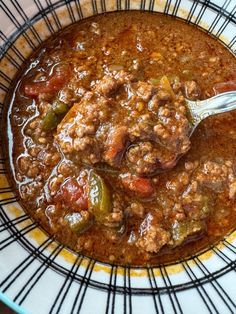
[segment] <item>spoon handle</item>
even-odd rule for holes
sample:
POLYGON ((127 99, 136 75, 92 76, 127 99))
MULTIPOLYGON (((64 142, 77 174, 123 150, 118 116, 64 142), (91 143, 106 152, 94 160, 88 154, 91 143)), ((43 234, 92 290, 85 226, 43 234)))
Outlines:
POLYGON ((209 116, 210 116, 222 113, 236 109, 236 91, 229 91, 231 92, 226 92, 215 96, 211 98, 201 101, 191 101, 187 100, 188 106, 191 113, 193 119, 194 127, 196 127, 201 121, 209 116))

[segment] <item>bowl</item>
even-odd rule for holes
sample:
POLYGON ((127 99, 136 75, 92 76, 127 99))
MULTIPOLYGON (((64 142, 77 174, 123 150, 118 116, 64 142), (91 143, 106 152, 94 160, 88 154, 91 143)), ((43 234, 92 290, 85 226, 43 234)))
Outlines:
POLYGON ((27 0, 1 1, 0 24, 0 38, 1 42, 0 59, 0 129, 1 133, 0 152, 0 293, 0 299, 19 313, 98 313, 183 313, 236 313, 235 281, 236 253, 236 234, 234 230, 217 244, 189 258, 173 263, 147 267, 137 267, 110 265, 75 253, 57 242, 40 228, 23 210, 7 178, 5 146, 2 140, 6 129, 6 113, 15 76, 20 69, 23 62, 40 43, 62 28, 84 18, 105 12, 125 10, 141 10, 157 12, 179 18, 197 26, 222 42, 232 53, 236 53, 236 10, 235 1, 209 0, 152 0, 148 1, 126 0, 109 1, 101 0, 54 0, 27 0))

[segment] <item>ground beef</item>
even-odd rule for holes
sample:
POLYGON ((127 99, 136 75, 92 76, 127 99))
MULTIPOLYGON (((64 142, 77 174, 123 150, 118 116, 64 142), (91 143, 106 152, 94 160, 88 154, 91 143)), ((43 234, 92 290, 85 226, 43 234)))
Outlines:
POLYGON ((60 145, 63 152, 73 156, 76 160, 91 164, 99 162, 107 162, 110 166, 120 167, 127 146, 131 146, 127 154, 127 160, 133 165, 132 168, 139 174, 150 174, 155 172, 159 168, 170 168, 174 166, 179 155, 187 152, 190 146, 189 136, 189 123, 186 117, 186 110, 181 97, 173 102, 169 93, 156 87, 149 83, 141 81, 133 82, 132 76, 123 70, 111 75, 106 75, 93 86, 93 90, 84 94, 80 102, 76 104, 72 107, 58 127, 56 139, 60 145), (160 104, 167 103, 159 108, 157 112, 150 111, 148 107, 148 103, 155 95, 160 104), (134 106, 138 110, 130 111, 134 106))
POLYGON ((140 226, 140 235, 136 243, 136 246, 141 249, 148 252, 153 253, 158 252, 162 247, 168 243, 170 239, 170 235, 168 231, 157 225, 153 224, 152 223, 153 218, 151 214, 148 214, 143 222, 140 226))
POLYGON ((99 93, 104 95, 105 96, 110 96, 116 91, 120 84, 119 85, 116 79, 110 76, 106 75, 105 75, 97 84, 94 90, 99 93))
POLYGON ((229 190, 229 185, 231 185, 231 196, 233 195, 232 192, 233 192, 232 188, 234 183, 236 179, 236 177, 232 162, 230 161, 222 162, 218 162, 208 161, 203 163, 202 167, 198 170, 198 172, 196 176, 196 180, 198 181, 201 186, 206 186, 214 191, 221 191, 225 189, 229 190))
POLYGON ((129 130, 129 137, 132 143, 133 142, 142 141, 146 141, 152 139, 154 136, 153 126, 151 122, 152 120, 152 116, 150 113, 146 113, 148 114, 139 115, 135 122, 137 123, 131 123, 129 130))
POLYGON ((112 76, 108 75, 105 75, 102 79, 98 81, 94 88, 94 91, 105 96, 112 96, 112 94, 116 92, 118 88, 122 86, 126 81, 128 82, 132 79, 132 75, 122 70, 112 76))
POLYGON ((186 98, 192 100, 196 100, 201 99, 201 91, 199 85, 194 81, 186 81, 184 84, 184 94, 186 98))
POLYGON ((112 212, 110 213, 106 216, 103 224, 108 227, 110 228, 114 228, 118 229, 116 230, 117 232, 122 225, 123 225, 124 221, 124 202, 123 200, 118 193, 114 193, 113 195, 112 204, 111 209, 112 207, 112 212))
POLYGON ((170 108, 166 105, 160 108, 158 112, 159 120, 160 122, 154 126, 154 130, 157 134, 158 138, 163 145, 174 152, 178 155, 185 154, 189 150, 190 146, 190 141, 189 136, 190 128, 189 123, 186 117, 186 109, 184 105, 180 104, 177 109, 170 108))
POLYGON ((136 93, 141 99, 145 101, 149 101, 152 96, 153 95, 155 90, 154 86, 148 83, 139 81, 141 82, 136 83, 138 84, 136 86, 135 84, 136 93))
POLYGON ((105 128, 99 129, 100 123, 107 119, 110 114, 110 110, 109 101, 102 96, 97 96, 91 93, 84 94, 85 95, 80 103, 74 105, 73 107, 59 125, 57 131, 56 139, 61 147, 61 148, 64 153, 72 155, 76 159, 91 164, 93 164, 99 161, 101 152, 99 146, 99 137, 104 140, 106 132, 105 128), (100 133, 98 137, 94 136, 96 132, 100 133), (84 154, 85 150, 87 154, 84 154))
POLYGON ((219 193, 225 193, 228 199, 234 199, 236 191, 235 187, 236 185, 236 175, 233 163, 227 160, 223 162, 209 161, 198 163, 200 162, 190 162, 185 164, 185 171, 180 172, 176 177, 174 177, 169 181, 166 184, 167 189, 172 191, 171 197, 174 201, 168 205, 165 213, 169 220, 171 219, 180 221, 186 218, 198 221, 209 216, 213 208, 212 197, 213 191, 219 193))
MULTIPOLYGON (((128 149, 127 154, 127 159, 133 170, 134 168, 138 175, 139 174, 143 175, 148 174, 154 173, 157 168, 159 168, 159 164, 164 165, 165 163, 165 158, 167 158, 167 162, 170 160, 171 156, 171 151, 168 155, 165 149, 150 142, 141 142, 137 144, 134 144, 128 149)), ((172 154, 173 161, 175 159, 175 155, 172 154)))
POLYGON ((135 216, 140 218, 144 218, 145 213, 145 209, 143 205, 141 203, 137 202, 134 202, 129 205, 131 206, 129 206, 125 209, 125 213, 130 216, 135 216))
POLYGON ((117 228, 122 225, 123 219, 124 219, 123 212, 121 211, 119 212, 113 212, 108 215, 105 219, 103 225, 104 223, 104 226, 111 228, 117 228))

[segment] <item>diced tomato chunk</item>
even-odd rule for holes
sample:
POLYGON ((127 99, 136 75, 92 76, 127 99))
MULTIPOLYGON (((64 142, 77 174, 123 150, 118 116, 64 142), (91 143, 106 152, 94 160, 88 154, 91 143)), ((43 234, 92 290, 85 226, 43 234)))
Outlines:
POLYGON ((84 210, 88 209, 88 196, 84 184, 83 186, 79 180, 79 183, 76 179, 72 178, 68 178, 62 185, 60 189, 59 195, 59 199, 67 206, 71 209, 76 210, 84 210))
POLYGON ((24 90, 26 96, 39 96, 37 95, 45 89, 45 83, 37 82, 39 83, 36 83, 25 85, 24 90))
POLYGON ((150 179, 146 178, 139 177, 135 175, 128 174, 126 175, 121 177, 121 180, 125 188, 138 194, 139 196, 144 197, 149 197, 153 194, 154 190, 150 179))
POLYGON ((125 149, 127 136, 127 127, 125 126, 118 126, 113 129, 110 133, 108 137, 108 143, 107 145, 108 147, 105 153, 105 158, 107 162, 111 165, 115 165, 119 164, 119 157, 117 160, 117 158, 121 152, 125 149))
POLYGON ((24 90, 26 96, 35 97, 36 97, 41 93, 51 93, 59 91, 66 83, 68 81, 69 75, 69 70, 65 70, 63 71, 57 72, 46 81, 42 82, 37 82, 30 84, 25 85, 24 90))
POLYGON ((229 91, 233 91, 236 90, 236 81, 233 80, 231 81, 218 83, 214 85, 213 90, 215 94, 215 95, 229 91))

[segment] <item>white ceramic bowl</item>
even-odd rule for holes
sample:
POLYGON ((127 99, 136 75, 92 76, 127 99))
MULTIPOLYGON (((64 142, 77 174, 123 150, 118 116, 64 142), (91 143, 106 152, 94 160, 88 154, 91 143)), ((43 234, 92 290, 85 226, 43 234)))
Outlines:
MULTIPOLYGON (((5 175, 5 143, 1 141, 0 146, 0 291, 0 298, 19 313, 43 314, 48 313, 127 313, 131 314, 174 313, 236 313, 236 290, 235 286, 236 272, 236 231, 232 233, 215 246, 190 258, 174 264, 155 267, 134 268, 103 264, 91 259, 73 253, 51 238, 31 220, 18 203, 5 175)), ((0 129, 1 139, 6 131, 4 118, 8 105, 7 97, 14 78, 22 63, 41 42, 60 29, 76 21, 99 13, 125 9, 146 10, 160 12, 178 17, 196 25, 216 37, 235 54, 236 48, 236 1, 232 0, 121 0, 86 0, 1 0, 0 5, 0 39, 1 43, 0 58, 0 129)))

